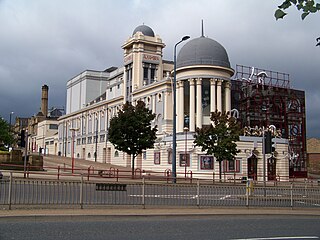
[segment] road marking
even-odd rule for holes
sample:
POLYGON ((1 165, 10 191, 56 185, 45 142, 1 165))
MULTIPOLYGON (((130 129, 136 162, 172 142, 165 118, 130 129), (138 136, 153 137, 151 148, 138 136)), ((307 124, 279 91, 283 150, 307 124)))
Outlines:
MULTIPOLYGON (((196 199, 200 197, 198 195, 187 194, 183 195, 164 195, 158 194, 152 195, 148 194, 143 197, 149 198, 169 198, 167 199, 174 198, 191 199, 196 199)), ((202 199, 207 200, 208 197, 213 199, 214 200, 227 200, 230 198, 232 198, 232 195, 221 196, 217 195, 202 195, 200 196, 202 199)), ((131 194, 130 197, 138 197, 140 198, 144 196, 143 195, 137 194, 131 194)))
POLYGON ((298 239, 319 239, 319 237, 315 236, 294 236, 290 237, 278 237, 262 238, 252 238, 236 239, 231 239, 234 240, 281 240, 298 239))
POLYGON ((231 198, 231 195, 227 195, 225 196, 220 198, 220 200, 224 200, 228 198, 231 198))

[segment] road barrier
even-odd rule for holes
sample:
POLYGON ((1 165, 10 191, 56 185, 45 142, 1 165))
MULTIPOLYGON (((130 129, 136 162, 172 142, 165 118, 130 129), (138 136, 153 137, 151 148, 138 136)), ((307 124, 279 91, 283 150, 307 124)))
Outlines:
POLYGON ((149 206, 183 206, 206 207, 214 206, 237 207, 275 207, 298 208, 316 208, 320 210, 320 186, 308 186, 302 187, 293 183, 288 186, 269 186, 265 187, 251 183, 239 185, 221 184, 214 184, 198 180, 194 183, 161 183, 146 179, 131 181, 121 183, 104 181, 85 181, 85 177, 82 174, 80 180, 27 179, 14 177, 11 171, 9 177, 0 180, 0 205, 6 205, 10 209, 14 206, 29 205, 36 206, 61 205, 80 206, 82 209, 84 206, 107 205, 140 205, 144 207, 149 206))

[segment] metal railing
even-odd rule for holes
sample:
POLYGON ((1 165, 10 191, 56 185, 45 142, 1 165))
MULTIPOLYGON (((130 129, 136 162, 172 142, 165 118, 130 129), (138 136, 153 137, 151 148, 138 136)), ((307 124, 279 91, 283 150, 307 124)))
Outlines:
POLYGON ((87 181, 83 176, 78 181, 32 179, 16 178, 10 172, 10 178, 0 179, 0 205, 8 205, 10 210, 12 206, 25 205, 63 205, 80 206, 109 205, 129 205, 154 206, 186 206, 205 207, 214 206, 237 207, 278 207, 301 208, 320 208, 320 187, 306 187, 296 186, 292 183, 288 186, 269 186, 265 187, 250 185, 236 185, 218 184, 196 181, 196 183, 180 184, 148 182, 143 178, 141 182, 127 182, 87 181))

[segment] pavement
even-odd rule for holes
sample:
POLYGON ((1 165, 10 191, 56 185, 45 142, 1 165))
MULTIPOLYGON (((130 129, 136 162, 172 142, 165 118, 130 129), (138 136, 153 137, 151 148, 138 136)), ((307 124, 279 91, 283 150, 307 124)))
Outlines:
POLYGON ((56 218, 61 220, 61 218, 68 220, 76 220, 89 218, 116 217, 129 217, 148 216, 152 217, 161 216, 204 216, 227 215, 279 215, 320 216, 320 212, 319 209, 301 209, 279 208, 175 208, 167 208, 169 207, 161 208, 149 207, 144 209, 141 207, 98 207, 100 208, 70 209, 63 208, 53 209, 40 209, 36 208, 22 209, 14 209, 10 210, 6 209, 0 210, 0 222, 12 219, 25 219, 38 220, 50 218, 56 218))

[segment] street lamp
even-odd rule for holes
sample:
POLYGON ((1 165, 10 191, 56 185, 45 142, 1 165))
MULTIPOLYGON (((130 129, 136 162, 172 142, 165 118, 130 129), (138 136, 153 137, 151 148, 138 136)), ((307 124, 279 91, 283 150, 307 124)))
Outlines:
POLYGON ((185 180, 187 176, 187 167, 188 163, 187 158, 187 134, 189 129, 187 128, 189 127, 184 127, 185 135, 185 180))
POLYGON ((74 145, 75 131, 77 131, 80 129, 78 128, 70 128, 70 131, 72 131, 72 147, 71 151, 72 150, 71 154, 72 160, 72 168, 71 166, 72 170, 72 173, 74 173, 75 162, 74 155, 74 145))
POLYGON ((174 71, 173 90, 173 132, 173 139, 172 158, 172 179, 173 183, 176 183, 176 51, 177 45, 184 41, 189 39, 191 37, 189 36, 184 36, 180 41, 175 44, 174 49, 174 71))
MULTIPOLYGON (((11 134, 12 127, 11 124, 12 114, 13 116, 14 112, 10 112, 9 117, 9 134, 11 134)), ((10 142, 9 147, 11 147, 11 143, 10 142)))
POLYGON ((96 125, 95 123, 96 127, 95 142, 95 153, 94 154, 95 162, 97 162, 97 151, 98 137, 98 116, 96 119, 96 125))

